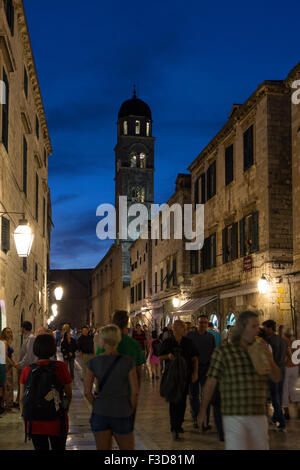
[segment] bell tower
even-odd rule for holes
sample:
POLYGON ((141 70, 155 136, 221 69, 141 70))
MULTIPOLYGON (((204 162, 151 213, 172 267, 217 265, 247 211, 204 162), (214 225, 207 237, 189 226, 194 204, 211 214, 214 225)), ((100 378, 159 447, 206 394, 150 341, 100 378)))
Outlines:
MULTIPOLYGON (((119 237, 120 230, 119 223, 119 196, 127 196, 127 211, 132 204, 137 203, 144 204, 147 208, 150 219, 150 208, 154 201, 154 145, 155 139, 152 135, 152 116, 151 111, 148 105, 136 96, 136 91, 134 87, 133 97, 123 103, 118 114, 117 131, 117 144, 115 148, 115 192, 116 224, 117 242, 122 246, 123 268, 123 286, 130 285, 130 256, 129 249, 134 239, 120 240, 119 237)), ((127 228, 131 220, 127 219, 127 228)))

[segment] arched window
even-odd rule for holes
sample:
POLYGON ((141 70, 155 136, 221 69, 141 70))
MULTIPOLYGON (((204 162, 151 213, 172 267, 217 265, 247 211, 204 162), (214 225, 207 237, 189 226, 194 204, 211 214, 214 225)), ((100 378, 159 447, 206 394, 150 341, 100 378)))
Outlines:
POLYGON ((137 166, 137 155, 133 153, 130 156, 130 164, 131 168, 136 168, 137 166))
POLYGON ((146 157, 145 153, 141 153, 140 156, 140 168, 146 168, 146 157))
POLYGON ((150 122, 147 122, 146 125, 146 136, 150 136, 150 122))
POLYGON ((123 125, 123 129, 124 135, 127 135, 128 133, 128 125, 127 121, 124 121, 123 125))
POLYGON ((138 135, 140 134, 140 121, 136 120, 135 123, 135 134, 138 135))
POLYGON ((132 200, 135 202, 141 203, 145 201, 145 190, 143 187, 137 186, 132 188, 131 193, 132 200))

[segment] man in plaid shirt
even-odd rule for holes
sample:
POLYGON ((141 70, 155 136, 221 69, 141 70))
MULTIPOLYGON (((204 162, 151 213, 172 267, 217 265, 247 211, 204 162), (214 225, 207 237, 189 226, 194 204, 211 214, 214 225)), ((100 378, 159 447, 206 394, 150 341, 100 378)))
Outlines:
POLYGON ((274 382, 279 382, 281 378, 280 370, 273 360, 272 354, 267 346, 259 344, 266 352, 270 365, 271 371, 270 375, 259 375, 256 371, 248 354, 248 347, 254 342, 259 330, 259 318, 256 312, 248 311, 241 313, 231 334, 230 342, 216 349, 212 356, 206 382, 201 410, 198 416, 200 430, 206 419, 205 413, 218 383, 221 397, 221 409, 224 429, 226 450, 269 450, 268 435, 267 404, 267 387, 269 378, 274 382))

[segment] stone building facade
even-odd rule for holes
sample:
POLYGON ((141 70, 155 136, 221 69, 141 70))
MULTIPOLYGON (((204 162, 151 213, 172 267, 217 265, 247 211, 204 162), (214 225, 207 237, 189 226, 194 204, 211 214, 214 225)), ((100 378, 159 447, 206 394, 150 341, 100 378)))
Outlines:
POLYGON ((291 326, 291 312, 289 298, 289 287, 287 275, 292 268, 293 256, 292 158, 291 147, 291 100, 290 93, 284 81, 264 81, 244 104, 233 106, 227 123, 199 155, 189 168, 191 172, 194 202, 205 204, 205 241, 203 249, 199 253, 199 273, 193 276, 192 297, 200 299, 212 297, 213 301, 204 306, 201 311, 216 319, 219 327, 224 328, 228 323, 232 323, 241 311, 247 308, 254 308, 260 312, 261 320, 272 318, 279 324, 291 326), (258 281, 263 278, 269 285, 269 291, 265 295, 258 292, 258 281))
POLYGON ((104 257, 94 269, 92 275, 92 314, 95 319, 95 323, 102 326, 111 323, 113 314, 117 310, 124 310, 129 311, 130 299, 130 286, 123 287, 123 269, 122 258, 123 254, 122 247, 115 242, 104 257))
POLYGON ((131 327, 134 329, 137 323, 146 324, 151 332, 152 326, 152 312, 151 307, 152 285, 152 242, 150 237, 151 231, 151 225, 149 222, 148 239, 139 238, 131 245, 130 252, 131 275, 130 278, 131 282, 130 287, 130 309, 131 327))
MULTIPOLYGON (((185 250, 185 244, 187 241, 184 236, 184 216, 181 220, 182 238, 177 240, 174 236, 175 213, 171 209, 170 224, 170 237, 166 239, 166 234, 163 222, 162 211, 159 215, 159 231, 158 238, 151 240, 152 244, 152 294, 151 301, 153 329, 160 330, 168 323, 173 320, 174 315, 186 320, 190 320, 190 312, 176 312, 176 308, 174 307, 175 299, 179 300, 179 306, 191 297, 191 251, 185 250)), ((177 204, 183 213, 184 204, 191 204, 191 175, 187 174, 179 174, 176 180, 175 191, 172 197, 168 200, 167 204, 170 209, 177 204)), ((165 228, 169 227, 166 223, 165 228)))
POLYGON ((48 184, 48 157, 52 151, 36 69, 33 57, 23 4, 22 0, 0 0, 0 76, 3 93, 0 108, 0 225, 1 235, 0 258, 0 328, 7 326, 13 329, 15 351, 17 356, 20 344, 20 325, 23 320, 31 321, 35 331, 40 326, 46 324, 48 307, 47 294, 47 270, 50 263, 49 259, 51 224, 51 202, 48 184), (23 213, 34 233, 34 240, 29 258, 18 258, 12 235, 23 213))
POLYGON ((49 306, 51 312, 51 305, 56 302, 58 315, 51 324, 51 328, 55 329, 60 327, 66 323, 70 324, 73 328, 81 329, 85 325, 95 325, 95 319, 92 311, 91 304, 92 276, 92 269, 61 269, 57 270, 50 270, 49 274, 48 289, 49 306), (54 295, 54 289, 59 286, 63 288, 63 296, 61 300, 57 301, 54 295))

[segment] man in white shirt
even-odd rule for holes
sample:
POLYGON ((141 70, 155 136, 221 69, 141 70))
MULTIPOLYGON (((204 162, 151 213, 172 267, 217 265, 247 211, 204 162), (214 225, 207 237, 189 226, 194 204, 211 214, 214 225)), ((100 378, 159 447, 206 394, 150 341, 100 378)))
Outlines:
POLYGON ((28 321, 24 321, 22 324, 21 329, 22 327, 23 341, 22 346, 20 352, 20 357, 18 365, 17 363, 18 368, 22 370, 27 366, 35 362, 36 359, 33 353, 33 345, 35 340, 35 336, 32 333, 32 324, 28 321))
POLYGON ((6 378, 6 347, 5 343, 1 340, 0 341, 0 414, 2 414, 5 410, 3 406, 2 405, 3 401, 4 389, 6 378))

